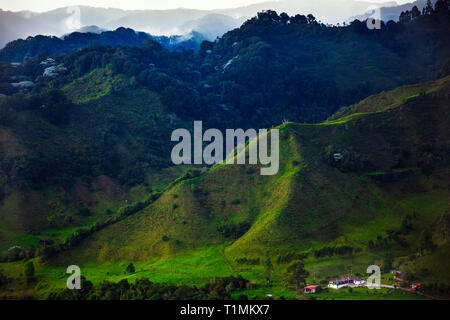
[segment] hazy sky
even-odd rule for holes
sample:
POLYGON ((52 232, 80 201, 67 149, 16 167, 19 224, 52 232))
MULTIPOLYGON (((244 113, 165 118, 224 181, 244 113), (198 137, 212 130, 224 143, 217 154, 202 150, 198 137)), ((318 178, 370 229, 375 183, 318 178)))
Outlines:
MULTIPOLYGON (((229 8, 242 6, 265 1, 261 0, 0 0, 0 9, 14 11, 27 10, 39 12, 47 11, 53 9, 73 5, 83 5, 99 7, 106 7, 126 9, 130 10, 149 9, 166 9, 181 8, 210 9, 229 8)), ((388 2, 387 0, 365 0, 368 2, 375 2, 379 3, 388 2)), ((411 2, 413 0, 395 0, 399 4, 411 2)), ((309 2, 314 0, 305 0, 309 2)))

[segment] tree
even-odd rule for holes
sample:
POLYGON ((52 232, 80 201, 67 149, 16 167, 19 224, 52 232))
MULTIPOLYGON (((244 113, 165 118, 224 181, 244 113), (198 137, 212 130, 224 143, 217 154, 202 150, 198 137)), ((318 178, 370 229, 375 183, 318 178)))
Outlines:
POLYGON ((264 272, 266 279, 267 284, 269 285, 271 280, 271 272, 273 269, 273 265, 269 256, 267 252, 266 255, 264 263, 264 272))
POLYGON ((69 111, 72 106, 71 102, 66 96, 64 92, 60 89, 51 89, 41 94, 41 103, 40 109, 43 115, 52 123, 56 125, 61 124, 67 123, 69 111))
POLYGON ((7 281, 7 277, 3 274, 1 268, 0 270, 0 288, 5 285, 6 285, 7 281))
POLYGON ((296 14, 298 15, 296 15, 290 19, 291 23, 294 24, 307 24, 308 20, 305 15, 296 14))
POLYGON ((383 268, 386 272, 389 272, 389 270, 393 269, 393 257, 392 253, 388 252, 385 257, 384 261, 383 268))
POLYGON ((439 16, 445 16, 449 14, 450 1, 448 0, 438 0, 435 4, 435 13, 439 16))
POLYGON ((414 6, 411 11, 411 17, 413 20, 419 17, 421 14, 417 6, 414 6))
POLYGON ((35 271, 34 265, 32 261, 28 261, 25 265, 24 268, 24 275, 26 276, 27 280, 28 281, 32 279, 34 275, 35 271))
POLYGON ((280 14, 280 19, 282 24, 287 24, 290 19, 289 15, 284 12, 280 14))
POLYGON ((308 24, 314 24, 316 23, 316 19, 312 14, 308 14, 307 17, 308 24))
POLYGON ((426 15, 430 15, 434 12, 432 2, 431 4, 431 0, 427 0, 427 3, 424 9, 423 10, 423 14, 426 15))
POLYGON ((399 19, 399 22, 404 23, 411 21, 411 14, 409 10, 408 10, 404 12, 401 12, 399 19))
POLYGON ((134 273, 135 272, 135 268, 133 264, 134 263, 131 263, 127 266, 126 271, 126 272, 130 273, 134 273))
POLYGON ((306 279, 310 273, 305 270, 303 262, 298 260, 291 263, 287 268, 283 276, 283 283, 286 289, 293 289, 298 290, 306 285, 306 279))

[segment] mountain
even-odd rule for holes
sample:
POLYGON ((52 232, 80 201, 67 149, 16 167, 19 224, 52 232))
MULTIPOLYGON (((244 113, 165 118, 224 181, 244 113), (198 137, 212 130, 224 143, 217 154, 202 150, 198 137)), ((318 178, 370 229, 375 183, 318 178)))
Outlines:
MULTIPOLYGON (((384 272, 399 267, 406 283, 421 282, 429 294, 447 297, 450 281, 446 272, 450 256, 448 249, 448 114, 450 81, 448 32, 449 12, 441 10, 406 21, 386 23, 380 30, 368 30, 364 22, 356 21, 348 26, 331 27, 317 22, 314 17, 279 15, 273 11, 261 13, 213 42, 203 41, 198 51, 164 49, 160 43, 151 39, 138 46, 105 46, 97 44, 55 56, 42 53, 22 63, 0 62, 0 141, 0 296, 6 298, 30 297, 35 298, 58 297, 66 282, 62 277, 68 265, 78 264, 99 293, 110 285, 104 279, 126 287, 129 281, 144 277, 165 287, 156 298, 170 299, 176 291, 206 285, 212 297, 243 294, 262 299, 269 291, 276 297, 296 298, 295 292, 283 286, 283 276, 289 263, 301 259, 309 273, 308 283, 325 283, 332 277, 349 272, 364 276, 369 265, 378 264, 384 272), (171 133, 178 128, 192 130, 193 120, 202 120, 204 128, 271 128, 280 129, 280 170, 276 176, 261 176, 255 165, 173 166, 171 162, 171 133), (214 278, 242 275, 248 285, 231 284, 212 290, 214 278), (31 283, 22 278, 22 260, 34 261, 37 276, 31 283), (271 286, 267 289, 265 266, 268 256, 274 264, 271 286)), ((410 292, 385 289, 369 294, 365 288, 355 288, 353 297, 418 298, 410 292)), ((320 298, 333 298, 333 294, 324 291, 320 298)), ((106 299, 127 298, 119 293, 106 299)))
POLYGON ((35 57, 40 53, 46 53, 55 56, 62 53, 67 53, 77 49, 84 48, 94 44, 114 46, 139 46, 149 40, 154 40, 158 42, 165 48, 171 50, 181 47, 185 49, 198 50, 200 44, 205 38, 201 33, 193 32, 184 36, 153 36, 143 32, 139 32, 121 27, 113 31, 102 31, 97 27, 89 27, 88 32, 80 31, 71 33, 60 38, 52 36, 45 36, 39 35, 34 37, 30 37, 25 40, 20 39, 8 43, 4 48, 0 50, 0 61, 22 62, 35 57))
MULTIPOLYGON (((343 105, 350 105, 369 95, 406 84, 425 80, 436 73, 449 56, 447 25, 428 15, 407 23, 399 23, 373 33, 360 29, 358 23, 345 27, 327 27, 314 21, 286 23, 274 12, 269 12, 249 21, 240 28, 228 33, 216 42, 204 42, 198 52, 165 50, 157 41, 149 40, 139 47, 108 47, 96 45, 53 57, 43 54, 20 65, 1 63, 0 93, 7 95, 0 100, 3 127, 7 143, 3 147, 1 193, 8 212, 17 216, 33 212, 34 222, 28 225, 25 218, 13 223, 21 235, 47 228, 53 211, 50 199, 40 202, 39 208, 16 197, 31 194, 46 198, 46 188, 55 188, 65 204, 55 211, 70 225, 70 218, 78 219, 77 213, 86 207, 94 213, 104 213, 97 200, 82 201, 83 196, 68 197, 82 177, 89 177, 89 186, 98 176, 107 176, 115 186, 127 189, 147 183, 151 189, 153 170, 170 166, 169 149, 170 131, 180 126, 191 127, 194 120, 203 120, 207 126, 222 129, 230 128, 269 127, 287 121, 316 123, 325 120, 343 105), (158 111, 137 115, 145 110, 153 110, 157 106, 158 111), (423 55, 425 46, 429 55, 423 55), (78 203, 87 202, 79 208, 78 203)), ((139 40, 140 35, 128 29, 100 34, 115 41, 124 33, 126 41, 139 40)), ((67 41, 100 36, 95 34, 74 34, 61 41, 67 41)), ((14 243, 4 228, 4 244, 11 247, 14 243)))
MULTIPOLYGON (((367 266, 374 263, 388 270, 394 265, 400 267, 407 281, 419 281, 430 290, 438 283, 440 295, 447 295, 450 279, 444 271, 450 260, 447 234, 449 218, 447 210, 448 188, 448 145, 450 138, 447 128, 450 80, 448 76, 435 81, 400 88, 361 102, 345 117, 315 125, 309 124, 287 123, 277 127, 280 131, 280 173, 274 176, 260 176, 258 166, 217 165, 203 172, 194 170, 166 188, 165 192, 143 209, 78 238, 73 246, 50 256, 38 269, 38 275, 46 274, 38 283, 47 290, 33 289, 35 296, 45 298, 47 293, 59 290, 59 274, 74 260, 82 269, 84 275, 98 286, 101 280, 126 281, 147 277, 154 281, 200 285, 215 277, 242 275, 256 286, 264 282, 262 261, 268 254, 276 265, 270 290, 277 296, 290 296, 281 286, 282 273, 288 263, 301 257, 310 273, 309 282, 334 276, 350 265, 356 274, 365 274, 367 266), (125 276, 122 271, 130 260, 136 267, 136 272, 125 276), (371 111, 363 112, 368 104, 371 111)), ((250 289, 243 292, 259 296, 250 289)))
MULTIPOLYGON (((312 2, 310 1, 283 0, 281 1, 271 1, 255 4, 242 8, 223 10, 219 12, 235 16, 240 15, 248 17, 251 17, 264 10, 274 10, 278 12, 285 12, 290 15, 302 14, 303 15, 312 14, 320 21, 327 24, 334 24, 341 23, 348 20, 351 17, 356 15, 352 13, 364 13, 369 9, 375 7, 380 7, 379 3, 367 1, 340 0, 334 1, 320 0, 312 2)), ((398 5, 395 1, 383 3, 383 6, 388 7, 398 5)))
POLYGON ((240 25, 241 19, 223 18, 211 25, 204 25, 205 20, 210 13, 206 11, 181 9, 164 11, 151 10, 141 11, 127 11, 116 9, 108 9, 77 6, 57 9, 47 12, 41 13, 0 11, 0 46, 3 47, 6 43, 18 39, 24 39, 36 35, 61 36, 74 32, 84 27, 94 25, 102 29, 113 30, 121 27, 125 27, 143 31, 156 35, 185 35, 193 31, 201 31, 190 28, 198 27, 210 34, 212 39, 240 25))
MULTIPOLYGON (((108 31, 93 25, 89 26, 85 26, 75 31, 75 32, 84 33, 92 33, 99 34, 103 32, 108 31)), ((64 39, 65 36, 68 36, 66 35, 64 35, 60 38, 64 39)))
POLYGON ((450 76, 439 80, 400 88, 395 91, 372 97, 358 105, 345 117, 315 125, 287 123, 275 128, 280 129, 280 173, 272 177, 259 176, 259 167, 249 166, 216 165, 197 177, 185 179, 169 188, 159 199, 142 211, 97 233, 63 256, 74 261, 145 261, 155 256, 174 254, 185 249, 225 243, 225 255, 232 260, 262 257, 267 250, 273 255, 317 249, 325 245, 338 246, 346 245, 366 250, 370 240, 376 242, 379 235, 392 241, 387 249, 407 253, 418 249, 413 233, 430 232, 435 242, 444 244, 442 235, 432 228, 432 223, 442 215, 446 216, 447 181, 443 175, 448 169, 448 151, 446 147, 450 140, 446 120, 449 115, 449 102, 450 76), (405 233, 401 231, 403 218, 415 215, 414 223, 419 229, 405 233), (394 236, 403 238, 411 245, 407 248, 403 248, 394 236), (371 105, 370 111, 366 111, 361 105, 371 105), (336 153, 342 154, 343 158, 334 157, 336 153))
POLYGON ((243 7, 229 9, 211 10, 178 9, 168 10, 125 10, 110 8, 98 8, 83 6, 74 6, 61 8, 41 13, 36 13, 27 11, 13 12, 0 10, 0 47, 11 41, 21 38, 25 39, 30 36, 43 35, 61 36, 75 31, 86 26, 94 25, 107 30, 114 30, 120 27, 130 28, 156 35, 184 35, 194 31, 207 35, 212 40, 228 31, 238 27, 247 19, 261 11, 271 9, 280 12, 286 12, 291 15, 312 13, 324 22, 333 24, 345 21, 351 17, 365 12, 374 3, 350 0, 341 0, 330 2, 325 0, 315 1, 282 0, 265 2, 243 7))

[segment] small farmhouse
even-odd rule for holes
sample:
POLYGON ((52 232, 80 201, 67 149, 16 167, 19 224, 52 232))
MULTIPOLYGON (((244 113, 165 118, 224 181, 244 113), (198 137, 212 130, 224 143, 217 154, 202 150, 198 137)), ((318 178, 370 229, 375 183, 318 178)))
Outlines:
POLYGON ((411 290, 414 292, 416 292, 420 289, 421 285, 420 283, 413 283, 411 286, 411 290))
POLYGON ((335 279, 330 279, 329 282, 328 287, 335 289, 339 289, 343 287, 352 286, 352 287, 356 286, 360 286, 364 284, 365 282, 364 280, 356 276, 342 276, 344 277, 333 278, 335 279))
POLYGON ((304 289, 304 293, 307 294, 312 294, 316 293, 316 290, 317 286, 315 285, 309 285, 311 286, 306 286, 304 289))

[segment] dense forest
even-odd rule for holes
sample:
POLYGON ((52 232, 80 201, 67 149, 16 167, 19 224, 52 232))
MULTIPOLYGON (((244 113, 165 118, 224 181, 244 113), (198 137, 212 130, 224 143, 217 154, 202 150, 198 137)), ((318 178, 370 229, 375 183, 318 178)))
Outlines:
MULTIPOLYGON (((0 93, 5 94, 0 103, 0 124, 13 130, 26 146, 27 152, 20 157, 12 155, 2 158, 3 170, 10 179, 24 181, 26 185, 40 186, 52 183, 70 182, 73 177, 106 174, 117 178, 123 183, 131 185, 143 182, 144 166, 168 166, 170 128, 195 120, 203 120, 207 126, 220 128, 239 127, 269 127, 286 121, 305 122, 321 122, 342 106, 350 105, 371 94, 434 77, 450 54, 448 10, 438 2, 435 9, 403 14, 398 24, 392 21, 382 24, 381 30, 369 30, 364 22, 356 20, 346 27, 327 26, 318 22, 312 15, 291 17, 271 11, 262 12, 238 29, 229 32, 214 42, 204 41, 198 51, 186 50, 168 51, 158 41, 148 40, 140 46, 108 46, 96 44, 48 59, 49 53, 42 53, 20 65, 3 62, 0 66, 0 93), (138 95, 143 91, 156 93, 165 110, 160 114, 140 113, 133 122, 124 117, 125 111, 119 104, 127 94, 138 95), (95 86, 99 82, 108 83, 106 91, 112 98, 94 107, 92 98, 77 99, 87 93, 77 91, 81 82, 91 91, 99 90, 95 86), (123 142, 135 144, 133 154, 124 155, 114 151, 114 147, 123 142), (32 83, 32 87, 11 86, 11 78, 18 83, 32 83), (69 135, 72 143, 61 144, 55 139, 66 139, 69 135), (89 128, 85 128, 87 115, 91 115, 89 128), (35 134, 49 129, 53 134, 35 134), (112 117, 113 121, 105 121, 105 117, 112 117), (102 139, 92 139, 100 133, 102 139)), ((93 34, 84 36, 74 35, 69 37, 91 38, 93 34)))
POLYGON ((95 44, 99 44, 107 46, 139 46, 148 40, 153 40, 159 42, 165 49, 172 50, 180 49, 191 50, 197 50, 201 42, 205 39, 201 34, 194 31, 185 36, 153 36, 144 32, 137 32, 129 28, 120 27, 113 31, 103 31, 99 33, 87 32, 74 32, 62 37, 38 35, 33 37, 31 36, 26 39, 20 39, 9 42, 5 47, 0 50, 0 61, 21 62, 34 58, 40 53, 45 52, 51 55, 57 55, 62 53, 66 53, 95 44))

